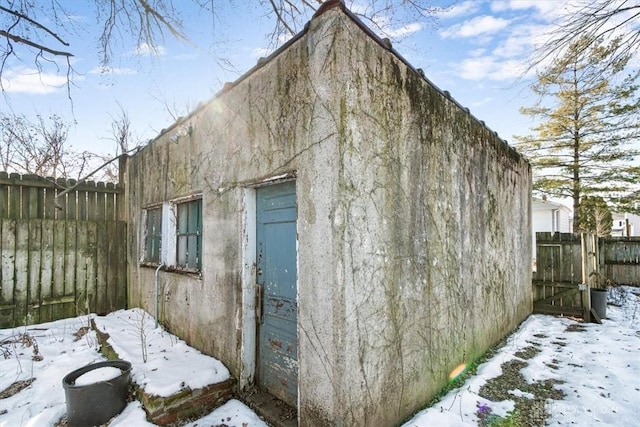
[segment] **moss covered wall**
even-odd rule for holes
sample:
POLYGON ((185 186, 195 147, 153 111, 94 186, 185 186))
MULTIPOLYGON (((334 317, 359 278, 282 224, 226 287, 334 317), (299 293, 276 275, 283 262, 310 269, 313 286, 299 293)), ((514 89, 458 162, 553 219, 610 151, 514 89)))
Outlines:
POLYGON ((222 360, 237 379, 246 373, 241 354, 246 341, 245 310, 252 305, 250 266, 243 265, 245 189, 284 173, 295 175, 298 203, 298 294, 299 416, 301 425, 393 425, 421 407, 445 383, 448 373, 460 363, 471 361, 525 318, 531 311, 529 205, 530 167, 495 135, 364 32, 339 6, 316 17, 302 36, 270 60, 153 141, 129 161, 128 192, 130 222, 130 305, 153 310, 155 268, 140 265, 142 209, 156 203, 202 193, 204 225, 203 267, 201 276, 160 272, 160 321, 195 347, 222 360))
POLYGON ((346 16, 336 12, 333 16, 335 63, 328 78, 334 82, 334 104, 340 104, 338 135, 339 161, 334 170, 338 193, 333 222, 334 253, 344 314, 341 342, 340 389, 342 405, 338 425, 392 425, 417 410, 446 383, 448 375, 458 364, 471 362, 531 313, 530 270, 530 166, 496 135, 360 29, 346 16))
POLYGON ((314 52, 329 49, 321 39, 302 37, 273 59, 169 129, 130 159, 128 169, 128 194, 130 218, 130 276, 129 306, 142 306, 153 314, 155 267, 140 264, 143 230, 142 210, 148 206, 201 193, 203 201, 203 266, 201 276, 162 271, 159 275, 159 321, 195 347, 218 358, 227 365, 236 379, 242 376, 243 304, 252 305, 253 301, 243 301, 243 286, 254 286, 243 282, 244 268, 255 269, 253 265, 243 266, 243 240, 246 236, 242 219, 246 189, 287 173, 296 177, 299 209, 299 257, 300 295, 321 301, 310 305, 300 304, 300 323, 329 341, 333 335, 332 324, 323 319, 332 312, 332 301, 319 297, 326 292, 327 271, 331 269, 331 237, 327 235, 330 208, 333 204, 333 183, 329 170, 336 161, 335 128, 328 103, 324 98, 325 68, 321 62, 309 63, 310 54, 319 59, 314 52))

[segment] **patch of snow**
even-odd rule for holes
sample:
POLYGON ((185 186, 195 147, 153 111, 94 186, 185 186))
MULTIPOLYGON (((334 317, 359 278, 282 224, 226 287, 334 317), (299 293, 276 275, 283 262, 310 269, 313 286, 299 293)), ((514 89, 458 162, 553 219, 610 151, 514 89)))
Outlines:
MULTIPOLYGON (((491 358, 479 366, 476 375, 469 378, 459 388, 452 390, 433 406, 418 413, 404 426, 408 427, 447 426, 476 426, 479 420, 477 412, 479 407, 489 407, 494 415, 503 416, 514 409, 514 400, 493 402, 479 396, 479 389, 490 380, 502 374, 501 364, 516 358, 515 352, 534 345, 540 352, 525 361, 528 365, 521 372, 529 383, 550 379, 566 381, 553 386, 566 394, 563 400, 547 400, 546 408, 550 415, 546 425, 563 426, 591 424, 603 426, 636 426, 640 413, 640 352, 640 290, 627 287, 621 307, 607 306, 607 316, 602 325, 577 323, 570 319, 532 314, 491 358)), ((0 330, 0 342, 13 344, 3 346, 11 355, 0 362, 0 392, 15 382, 36 378, 33 383, 16 394, 0 400, 0 427, 37 426, 52 427, 66 414, 62 377, 81 366, 105 360, 98 352, 95 332, 91 331, 78 339, 74 333, 88 324, 88 316, 20 328, 0 330), (26 333, 37 342, 40 358, 34 356, 34 347, 25 345, 19 338, 26 333)), ((141 309, 116 312, 104 317, 93 316, 100 330, 110 334, 109 342, 123 359, 132 362, 132 376, 149 391, 171 393, 186 387, 196 388, 229 378, 229 372, 218 360, 204 355, 160 328, 154 328, 154 319, 141 309), (142 343, 147 343, 143 353, 142 343)), ((237 400, 232 400, 204 417, 191 423, 190 427, 225 424, 229 426, 267 426, 253 411, 237 400)), ((109 427, 150 426, 140 402, 129 403, 123 412, 110 421, 109 427)), ((531 396, 519 390, 511 390, 514 399, 531 396)))
POLYGON ((120 369, 113 367, 106 367, 102 367, 91 370, 81 375, 75 380, 74 385, 79 386, 83 386, 97 383, 103 381, 108 381, 117 377, 123 373, 120 369))
POLYGON ((267 427, 268 425, 262 420, 248 407, 240 401, 233 399, 223 405, 210 414, 192 423, 185 425, 185 427, 198 427, 224 425, 231 427, 244 427, 248 426, 255 427, 267 427))
MULTIPOLYGON (((431 407, 418 412, 404 427, 426 427, 432 425, 463 426, 476 426, 479 420, 476 413, 478 404, 487 404, 495 415, 503 416, 514 407, 512 401, 494 402, 484 399, 478 395, 481 386, 502 373, 499 365, 514 358, 518 350, 534 345, 540 352, 533 357, 524 361, 529 365, 520 371, 529 383, 548 379, 565 381, 554 386, 566 394, 563 400, 547 400, 546 407, 550 415, 545 425, 562 426, 584 425, 584 420, 589 420, 588 425, 611 426, 636 426, 640 417, 640 376, 636 375, 640 370, 640 290, 632 287, 622 287, 617 290, 625 293, 621 307, 607 306, 607 317, 602 324, 580 323, 570 319, 543 315, 532 315, 524 321, 492 358, 479 366, 476 374, 458 388, 451 391, 431 407)), ((513 390, 512 395, 530 397, 520 391, 513 390)))
POLYGON ((514 389, 516 390, 510 390, 509 393, 510 394, 516 397, 523 397, 527 399, 534 399, 535 397, 535 395, 531 393, 527 392, 524 392, 518 389, 514 389))
POLYGON ((207 356, 189 346, 182 340, 166 332, 162 327, 155 328, 155 319, 143 310, 138 308, 127 310, 120 310, 103 317, 94 317, 95 323, 99 330, 110 335, 108 342, 122 359, 132 363, 132 378, 138 385, 143 386, 147 393, 165 397, 172 395, 187 387, 195 389, 222 382, 230 378, 229 370, 217 359, 207 356))
POLYGON ((133 427, 131 426, 140 427, 155 426, 155 424, 149 423, 146 419, 146 413, 139 401, 135 401, 128 404, 123 411, 111 420, 108 427, 133 427))

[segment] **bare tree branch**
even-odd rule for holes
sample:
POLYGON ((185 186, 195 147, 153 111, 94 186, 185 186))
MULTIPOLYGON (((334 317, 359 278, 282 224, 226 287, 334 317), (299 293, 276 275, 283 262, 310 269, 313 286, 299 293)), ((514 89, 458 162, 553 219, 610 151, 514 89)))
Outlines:
POLYGON ((69 47, 69 43, 65 42, 60 36, 45 26, 38 22, 33 20, 27 16, 17 11, 12 10, 4 7, 0 5, 0 11, 2 11, 15 16, 19 18, 27 21, 37 28, 39 28, 45 31, 51 35, 56 39, 62 44, 69 47))
POLYGON ((55 50, 44 45, 39 43, 33 42, 30 40, 9 33, 3 30, 0 30, 0 35, 6 38, 14 41, 18 43, 24 44, 37 49, 51 54, 57 56, 62 56, 71 57, 74 55, 69 52, 55 50))
MULTIPOLYGON (((74 32, 85 34, 86 30, 72 12, 78 3, 53 0, 46 2, 38 2, 31 0, 9 0, 6 6, 0 6, 0 38, 6 39, 6 45, 0 45, 0 76, 16 61, 25 62, 21 47, 37 52, 30 54, 40 71, 42 61, 54 61, 62 57, 66 58, 68 85, 67 90, 70 98, 72 73, 69 60, 74 54, 74 49, 60 49, 51 43, 59 43, 67 47, 68 35, 74 32), (56 24, 46 25, 50 20, 56 24)), ((85 4, 94 7, 98 31, 96 35, 100 65, 107 66, 111 63, 113 56, 112 48, 117 40, 137 42, 139 47, 145 47, 158 52, 166 34, 195 46, 187 34, 188 27, 182 22, 181 9, 186 1, 215 18, 217 8, 215 0, 94 0, 85 4)), ((347 0, 350 6, 357 7, 359 16, 371 23, 386 37, 398 22, 406 24, 427 19, 435 20, 434 13, 446 7, 434 7, 435 0, 347 0)), ((274 25, 269 34, 271 49, 278 46, 301 29, 325 0, 259 0, 258 4, 267 15, 272 17, 274 25)), ((228 68, 228 63, 214 52, 219 64, 228 68)), ((245 6, 253 5, 254 0, 237 0, 245 6)), ((0 79, 0 90, 5 90, 0 79)))
POLYGON ((3 113, 0 117, 0 139, 1 143, 0 148, 1 165, 5 170, 25 174, 34 174, 56 178, 61 177, 70 177, 71 173, 82 174, 84 166, 78 155, 68 146, 68 134, 72 124, 66 122, 55 114, 47 118, 37 115, 35 120, 29 120, 24 115, 8 114, 3 113))
MULTIPOLYGON (((617 54, 611 58, 612 62, 628 54, 637 52, 640 47, 640 5, 635 2, 631 3, 627 0, 583 0, 577 4, 577 10, 571 10, 564 14, 555 22, 554 29, 548 34, 549 38, 535 51, 528 70, 529 71, 561 57, 568 47, 583 37, 593 40, 609 40, 613 38, 620 38, 621 42, 617 54)), ((585 52, 592 47, 590 43, 582 47, 585 52)))

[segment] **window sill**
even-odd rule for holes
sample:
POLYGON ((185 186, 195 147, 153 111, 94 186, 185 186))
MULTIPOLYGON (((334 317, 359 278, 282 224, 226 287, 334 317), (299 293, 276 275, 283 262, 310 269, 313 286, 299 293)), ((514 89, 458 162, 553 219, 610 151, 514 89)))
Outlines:
MULTIPOLYGON (((165 272, 195 276, 201 277, 202 271, 198 269, 183 268, 181 267, 163 265, 159 271, 165 272)), ((143 268, 157 269, 160 264, 151 262, 140 262, 139 266, 143 268)))

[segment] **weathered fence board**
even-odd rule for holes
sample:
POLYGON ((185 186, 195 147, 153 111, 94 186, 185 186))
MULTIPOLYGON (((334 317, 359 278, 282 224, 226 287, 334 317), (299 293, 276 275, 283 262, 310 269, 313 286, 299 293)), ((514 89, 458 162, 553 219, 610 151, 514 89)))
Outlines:
POLYGON ((605 239, 601 251, 602 275, 613 283, 640 286, 640 237, 616 237, 605 239))
POLYGON ((581 244, 580 235, 571 233, 536 233, 536 271, 533 272, 533 280, 536 281, 568 283, 580 283, 582 274, 581 259, 581 244))
POLYGON ((124 219, 120 217, 123 201, 123 190, 121 186, 110 183, 98 183, 91 181, 79 184, 74 180, 47 178, 31 175, 8 174, 0 171, 0 217, 14 219, 49 219, 115 221, 124 219))
POLYGON ((534 309, 535 313, 552 314, 583 317, 585 313, 585 309, 582 301, 583 296, 579 284, 545 282, 534 283, 536 294, 534 300, 534 309))
POLYGON ((13 323, 14 308, 13 305, 14 296, 15 258, 15 221, 0 221, 1 238, 0 241, 4 250, 0 251, 1 258, 0 281, 0 319, 3 325, 13 323))
POLYGON ((583 243, 580 234, 564 233, 536 233, 536 270, 533 274, 534 311, 538 313, 558 314, 590 317, 590 298, 585 286, 580 285, 586 282, 592 287, 596 287, 617 284, 623 284, 640 286, 640 237, 604 238, 597 239, 587 236, 583 243))
POLYGON ((88 312, 106 313, 126 307, 126 279, 122 273, 126 267, 126 244, 124 239, 126 223, 114 221, 97 225, 104 232, 94 233, 96 223, 83 221, 57 221, 32 219, 28 220, 1 219, 2 239, 0 246, 2 257, 2 268, 0 302, 0 328, 42 322, 71 317, 88 312), (96 281, 99 281, 102 295, 95 299, 96 281))
POLYGON ((20 220, 16 220, 15 257, 15 272, 14 293, 13 295, 14 301, 23 301, 23 304, 16 304, 14 315, 15 318, 26 318, 28 296, 27 291, 29 280, 28 276, 29 248, 29 225, 28 221, 20 220))
POLYGON ((55 320, 89 312, 105 313, 126 307, 126 224, 123 220, 124 207, 123 190, 119 185, 89 182, 78 184, 73 180, 47 178, 31 175, 8 174, 0 171, 0 328, 55 320))
POLYGON ((39 311, 32 308, 39 305, 40 291, 42 261, 42 227, 30 221, 29 226, 29 251, 28 262, 29 268, 28 275, 29 281, 28 288, 27 311, 27 318, 32 319, 34 323, 40 323, 39 311))
POLYGON ((51 300, 53 296, 52 292, 54 276, 53 274, 54 256, 54 220, 42 220, 41 225, 42 242, 41 263, 40 295, 37 297, 41 306, 43 300, 44 301, 51 300))
MULTIPOLYGON (((590 316, 590 305, 587 288, 581 285, 583 281, 583 267, 587 266, 587 274, 591 270, 589 265, 583 265, 583 251, 581 235, 570 233, 536 233, 536 269, 533 273, 534 312, 539 313, 582 317, 588 320, 590 316)), ((591 245, 595 241, 589 240, 584 243, 591 245)))
POLYGON ((87 249, 85 253, 86 257, 87 284, 86 289, 88 307, 96 307, 98 303, 97 296, 97 267, 98 263, 97 252, 98 240, 97 229, 97 225, 94 221, 87 223, 87 249))
MULTIPOLYGON (((536 233, 536 270, 533 274, 533 281, 572 283, 576 284, 582 282, 581 271, 581 243, 579 234, 565 233, 536 233)), ((609 237, 599 239, 599 260, 601 279, 608 284, 622 284, 640 286, 640 237, 609 237)))

